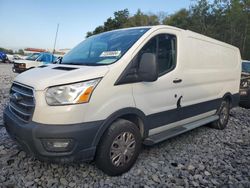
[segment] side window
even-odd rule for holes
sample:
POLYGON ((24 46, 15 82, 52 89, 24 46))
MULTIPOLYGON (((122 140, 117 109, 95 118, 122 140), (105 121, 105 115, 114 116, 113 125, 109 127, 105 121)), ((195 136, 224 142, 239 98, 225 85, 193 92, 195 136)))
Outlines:
POLYGON ((152 53, 156 54, 157 52, 157 37, 155 37, 150 40, 150 41, 146 43, 144 47, 140 50, 139 55, 140 56, 144 53, 152 53))
POLYGON ((53 56, 52 57, 52 62, 56 62, 59 57, 53 56))
POLYGON ((46 63, 52 62, 51 61, 51 56, 48 54, 44 54, 42 58, 42 61, 46 63))
POLYGON ((165 35, 159 35, 158 38, 158 50, 157 59, 158 63, 159 75, 161 75, 167 72, 168 72, 174 68, 176 64, 176 37, 172 35, 167 35, 163 34, 165 35))
POLYGON ((159 75, 160 76, 170 71, 175 67, 176 63, 176 36, 168 34, 160 34, 151 39, 140 51, 138 55, 139 55, 139 61, 141 56, 144 53, 152 53, 156 54, 157 60, 158 65, 159 75))

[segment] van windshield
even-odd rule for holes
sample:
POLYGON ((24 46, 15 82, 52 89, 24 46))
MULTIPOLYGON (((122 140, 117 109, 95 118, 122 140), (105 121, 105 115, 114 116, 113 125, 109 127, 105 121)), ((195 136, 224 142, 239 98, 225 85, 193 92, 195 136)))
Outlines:
POLYGON ((34 53, 30 55, 25 59, 28 60, 35 61, 40 55, 40 53, 34 53))
POLYGON ((61 63, 63 64, 86 65, 92 66, 105 65, 111 64, 115 62, 123 56, 128 50, 143 34, 147 32, 151 28, 138 28, 134 29, 120 30, 108 32, 92 36, 88 38, 79 44, 64 56, 61 63))
POLYGON ((243 62, 242 65, 242 72, 250 73, 250 62, 243 62))

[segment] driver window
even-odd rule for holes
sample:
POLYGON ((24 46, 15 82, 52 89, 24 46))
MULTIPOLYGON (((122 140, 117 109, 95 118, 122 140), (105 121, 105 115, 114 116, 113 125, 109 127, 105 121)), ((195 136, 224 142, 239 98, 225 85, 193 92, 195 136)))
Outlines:
POLYGON ((141 55, 144 53, 154 53, 156 56, 158 65, 159 75, 160 76, 170 71, 175 67, 176 63, 176 36, 168 34, 160 34, 151 39, 140 51, 139 54, 139 60, 140 62, 141 55))

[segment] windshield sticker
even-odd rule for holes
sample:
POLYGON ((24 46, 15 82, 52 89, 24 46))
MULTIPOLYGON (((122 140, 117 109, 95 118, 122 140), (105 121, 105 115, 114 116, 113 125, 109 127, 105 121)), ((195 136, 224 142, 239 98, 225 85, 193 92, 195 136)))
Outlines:
POLYGON ((110 64, 116 61, 118 59, 114 58, 107 58, 109 59, 105 59, 97 63, 98 64, 110 64))
POLYGON ((101 53, 100 57, 116 57, 120 56, 121 52, 122 51, 105 51, 101 53))

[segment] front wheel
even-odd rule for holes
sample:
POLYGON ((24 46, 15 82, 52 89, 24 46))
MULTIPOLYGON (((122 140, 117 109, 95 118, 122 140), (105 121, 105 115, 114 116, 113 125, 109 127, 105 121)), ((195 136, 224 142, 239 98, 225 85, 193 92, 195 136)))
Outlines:
POLYGON ((225 101, 222 101, 221 105, 217 112, 217 114, 219 117, 219 119, 211 124, 211 127, 214 128, 219 129, 221 130, 226 128, 229 118, 230 106, 230 104, 228 100, 223 100, 225 101))
POLYGON ((122 119, 118 119, 120 120, 115 121, 105 133, 101 140, 97 150, 96 158, 95 160, 98 168, 107 174, 111 176, 116 176, 126 172, 132 167, 136 160, 139 154, 141 146, 141 137, 140 132, 136 125, 129 121, 122 119))

